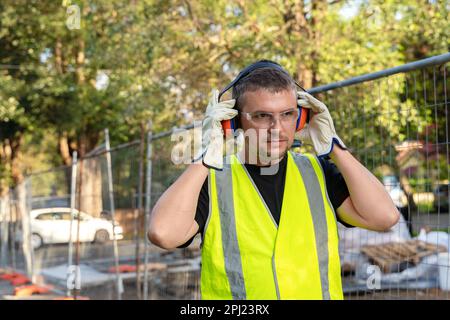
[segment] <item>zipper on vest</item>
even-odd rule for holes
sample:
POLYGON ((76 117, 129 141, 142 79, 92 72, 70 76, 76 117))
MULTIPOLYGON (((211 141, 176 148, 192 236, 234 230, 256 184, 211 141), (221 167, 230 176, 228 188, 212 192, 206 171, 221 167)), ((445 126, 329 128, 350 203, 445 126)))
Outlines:
POLYGON ((278 283, 276 272, 275 261, 275 253, 272 257, 272 263, 273 273, 275 285, 277 297, 277 300, 281 300, 280 295, 278 283))

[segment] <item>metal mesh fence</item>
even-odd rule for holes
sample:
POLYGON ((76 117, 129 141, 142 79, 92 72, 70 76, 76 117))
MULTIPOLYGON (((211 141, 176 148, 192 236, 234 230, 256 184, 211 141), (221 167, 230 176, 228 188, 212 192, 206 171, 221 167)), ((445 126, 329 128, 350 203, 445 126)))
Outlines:
MULTIPOLYGON (((413 239, 422 240, 449 248, 449 190, 449 142, 448 138, 449 126, 447 93, 449 88, 447 80, 448 64, 442 64, 423 68, 406 73, 402 73, 347 88, 342 95, 333 91, 333 96, 343 98, 350 97, 351 105, 342 102, 337 99, 333 100, 334 111, 343 115, 338 118, 338 127, 352 147, 354 155, 383 182, 402 215, 401 220, 388 235, 359 230, 340 230, 345 242, 342 251, 350 267, 370 262, 359 251, 364 245, 406 241, 413 239)), ((413 263, 414 253, 406 253, 403 259, 396 258, 404 255, 391 249, 387 254, 390 259, 384 259, 391 269, 388 274, 381 273, 381 282, 376 291, 367 289, 366 285, 368 272, 361 267, 359 271, 366 274, 358 274, 353 278, 360 278, 354 284, 356 299, 369 294, 373 297, 394 298, 449 298, 448 293, 435 289, 439 287, 439 264, 437 252, 424 258, 418 263, 413 263)))
POLYGON ((444 246, 447 252, 449 247, 449 172, 449 119, 447 93, 449 89, 447 80, 448 64, 444 63, 386 77, 324 92, 322 97, 328 104, 339 133, 355 157, 382 181, 402 215, 399 222, 390 232, 382 233, 357 228, 347 229, 341 225, 339 230, 341 241, 341 261, 344 273, 344 289, 350 299, 370 298, 397 299, 449 299, 449 292, 439 290, 439 268, 449 270, 438 261, 439 246, 444 246), (403 243, 414 244, 414 239, 436 245, 418 261, 414 258, 421 252, 405 250, 403 243))

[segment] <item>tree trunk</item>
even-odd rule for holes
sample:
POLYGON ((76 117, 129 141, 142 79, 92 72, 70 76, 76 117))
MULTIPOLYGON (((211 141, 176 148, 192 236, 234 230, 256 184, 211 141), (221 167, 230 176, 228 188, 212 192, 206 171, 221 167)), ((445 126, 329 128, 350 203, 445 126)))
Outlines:
POLYGON ((72 164, 72 160, 68 138, 66 132, 64 132, 59 135, 58 142, 58 149, 64 165, 69 166, 72 164))
POLYGON ((301 41, 287 42, 288 54, 293 56, 296 62, 296 69, 292 75, 299 83, 302 87, 309 88, 315 86, 317 82, 316 71, 315 67, 317 63, 318 53, 320 49, 320 35, 316 27, 324 16, 327 9, 327 4, 320 2, 312 2, 312 7, 309 11, 305 8, 305 4, 303 0, 299 0, 294 3, 285 3, 283 17, 284 22, 287 26, 286 31, 287 39, 301 39, 301 41), (307 45, 310 49, 309 56, 302 56, 298 53, 306 51, 301 47, 307 45))
POLYGON ((11 175, 13 182, 14 185, 16 186, 20 184, 24 181, 24 177, 21 166, 20 166, 22 158, 21 146, 23 145, 23 134, 21 133, 18 137, 10 141, 11 155, 10 163, 11 167, 11 175))
POLYGON ((10 175, 10 162, 11 150, 10 145, 8 139, 1 144, 0 153, 0 171, 1 169, 0 176, 0 197, 6 195, 8 192, 10 185, 9 181, 10 175))
POLYGON ((80 136, 78 140, 78 151, 80 159, 83 163, 82 177, 78 177, 81 179, 82 183, 79 188, 78 192, 80 206, 79 210, 83 211, 98 218, 103 210, 102 197, 102 161, 104 161, 104 155, 82 159, 86 156, 87 152, 93 149, 98 138, 92 136, 90 137, 83 133, 80 136))

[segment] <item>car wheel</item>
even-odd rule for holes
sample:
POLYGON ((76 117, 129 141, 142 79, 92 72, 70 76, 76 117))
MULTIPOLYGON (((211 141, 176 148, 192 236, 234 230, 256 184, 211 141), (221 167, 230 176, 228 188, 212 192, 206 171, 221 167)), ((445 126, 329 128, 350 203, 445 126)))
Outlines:
POLYGON ((31 241, 33 249, 36 250, 43 246, 43 240, 41 236, 39 234, 33 233, 31 236, 31 241))
POLYGON ((95 237, 94 241, 97 243, 104 243, 110 239, 108 231, 104 230, 98 230, 95 235, 95 237))

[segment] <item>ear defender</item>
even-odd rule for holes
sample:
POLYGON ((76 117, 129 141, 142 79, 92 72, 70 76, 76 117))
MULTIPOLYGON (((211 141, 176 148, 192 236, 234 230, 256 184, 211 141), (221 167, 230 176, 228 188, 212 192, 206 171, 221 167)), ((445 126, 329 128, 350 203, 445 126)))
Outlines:
MULTIPOLYGON (((272 61, 266 60, 261 60, 257 62, 250 65, 243 69, 233 81, 229 84, 219 93, 218 100, 220 101, 221 96, 227 91, 235 85, 238 81, 246 76, 253 71, 257 69, 267 67, 271 67, 281 71, 289 75, 289 73, 282 68, 279 64, 272 61)), ((223 131, 226 138, 233 135, 237 127, 236 122, 236 118, 227 120, 221 121, 223 131)), ((298 105, 300 112, 299 117, 297 121, 296 127, 296 131, 299 131, 304 128, 305 124, 309 121, 309 110, 298 105)), ((307 91, 296 82, 294 83, 301 89, 306 92, 307 91)))
POLYGON ((235 123, 235 119, 233 118, 234 119, 225 120, 221 121, 222 127, 224 134, 225 137, 227 138, 233 135, 235 131, 236 127, 235 123))
POLYGON ((300 111, 299 114, 298 121, 297 119, 296 131, 298 131, 302 130, 305 126, 309 119, 309 109, 301 107, 302 106, 298 105, 300 111))

